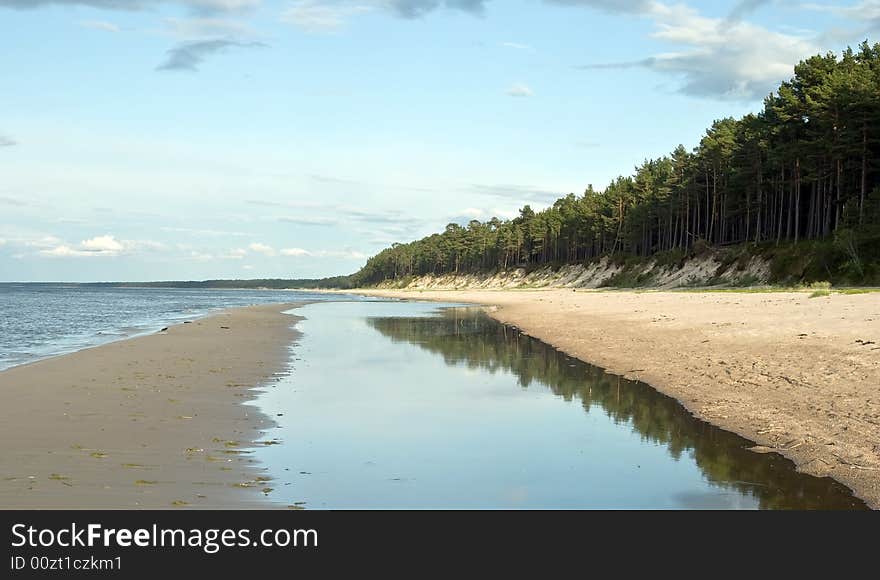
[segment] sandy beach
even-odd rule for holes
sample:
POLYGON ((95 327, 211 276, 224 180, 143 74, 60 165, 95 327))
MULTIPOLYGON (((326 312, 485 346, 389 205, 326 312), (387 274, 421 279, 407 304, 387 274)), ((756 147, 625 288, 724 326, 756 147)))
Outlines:
POLYGON ((834 478, 848 486, 874 509, 880 508, 880 293, 810 298, 810 293, 606 292, 559 290, 523 291, 366 291, 362 294, 408 299, 489 304, 492 316, 585 361, 630 378, 641 380, 680 401, 697 417, 759 443, 756 452, 776 451, 793 460, 804 473, 834 478))
POLYGON ((261 470, 248 455, 255 445, 265 444, 265 431, 273 425, 272 418, 243 403, 256 397, 255 388, 286 369, 290 345, 297 335, 293 326, 299 318, 282 313, 296 304, 279 304, 233 309, 152 335, 116 342, 0 372, 3 404, 0 408, 0 439, 5 443, 0 459, 0 509, 63 508, 67 509, 170 508, 240 508, 264 506, 271 483, 261 476, 261 470))
MULTIPOLYGON (((0 458, 0 508, 271 508, 271 483, 249 452, 266 442, 274 420, 246 403, 257 395, 253 389, 285 369, 298 318, 282 313, 297 305, 285 304, 234 309, 148 336, 121 341, 0 372, 4 403, 0 410, 0 436, 7 446, 0 458)), ((778 452, 792 459, 803 472, 838 479, 874 508, 880 507, 880 293, 810 298, 809 293, 727 293, 540 290, 532 291, 367 291, 361 293, 407 299, 486 304, 492 316, 585 361, 630 378, 642 380, 682 402, 695 416, 756 441, 756 452, 778 452)))

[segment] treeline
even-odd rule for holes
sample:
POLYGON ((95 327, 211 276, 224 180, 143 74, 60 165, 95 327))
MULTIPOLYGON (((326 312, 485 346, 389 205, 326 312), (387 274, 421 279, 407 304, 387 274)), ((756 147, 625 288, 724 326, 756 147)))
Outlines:
POLYGON ((373 257, 350 281, 359 286, 410 276, 470 272, 525 266, 586 261, 602 256, 649 256, 668 251, 687 251, 706 246, 797 243, 806 240, 838 240, 855 265, 855 277, 866 277, 858 254, 861 247, 880 247, 880 173, 877 160, 880 152, 880 45, 864 43, 858 49, 812 57, 796 65, 794 77, 765 99, 763 110, 740 119, 727 118, 715 122, 692 152, 679 145, 671 155, 644 161, 632 176, 616 178, 603 192, 590 187, 581 195, 570 194, 556 201, 552 207, 536 212, 526 205, 514 220, 471 221, 467 226, 449 223, 444 232, 410 243, 396 244, 373 257))
POLYGON ((351 288, 350 276, 339 276, 330 278, 318 279, 261 279, 239 280, 234 279, 220 280, 192 281, 127 282, 88 283, 80 285, 98 287, 135 288, 167 288, 190 289, 308 289, 331 288, 351 288))

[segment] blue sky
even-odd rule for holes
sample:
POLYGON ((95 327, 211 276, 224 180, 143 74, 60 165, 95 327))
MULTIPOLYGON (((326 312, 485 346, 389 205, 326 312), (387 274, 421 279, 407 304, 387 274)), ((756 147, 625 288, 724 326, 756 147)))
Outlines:
POLYGON ((0 281, 61 281, 311 277, 351 273, 380 248, 440 230, 449 222, 512 216, 525 202, 539 208, 562 194, 603 186, 644 159, 670 152, 679 143, 692 148, 713 119, 759 110, 762 98, 805 56, 876 38, 880 23, 880 0, 826 3, 771 0, 665 2, 645 0, 0 0, 0 281))

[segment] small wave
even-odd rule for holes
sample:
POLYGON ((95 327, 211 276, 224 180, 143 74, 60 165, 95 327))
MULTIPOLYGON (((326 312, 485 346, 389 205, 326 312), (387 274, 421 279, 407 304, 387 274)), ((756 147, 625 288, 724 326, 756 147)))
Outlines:
POLYGON ((88 293, 80 286, 66 284, 0 285, 3 295, 0 311, 0 370, 46 358, 65 354, 115 341, 152 333, 163 327, 203 317, 227 308, 279 302, 279 293, 248 290, 190 290, 183 293, 177 289, 143 289, 131 288, 122 293, 114 288, 88 287, 88 293))

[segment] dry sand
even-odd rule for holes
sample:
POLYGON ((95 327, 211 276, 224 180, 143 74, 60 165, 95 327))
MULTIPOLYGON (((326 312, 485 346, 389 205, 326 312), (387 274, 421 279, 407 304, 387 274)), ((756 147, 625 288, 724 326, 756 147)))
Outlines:
POLYGON ((492 316, 583 360, 629 378, 639 379, 678 399, 697 417, 758 442, 757 451, 776 451, 793 460, 804 473, 832 477, 846 485, 875 509, 880 508, 880 293, 810 298, 808 293, 718 293, 543 290, 537 291, 367 291, 363 294, 410 299, 467 302, 494 306, 492 316))
POLYGON ((0 462, 0 509, 61 508, 222 508, 261 507, 265 501, 263 490, 272 486, 261 477, 261 468, 248 456, 274 422, 253 406, 241 404, 257 395, 252 389, 286 368, 298 318, 281 313, 297 305, 287 304, 234 309, 210 317, 171 327, 167 332, 116 342, 0 372, 0 441, 4 442, 0 462))

